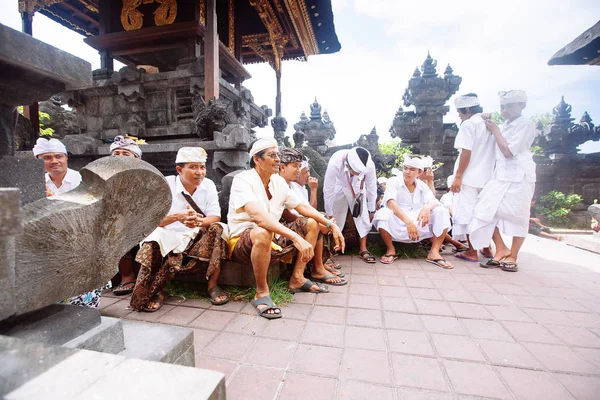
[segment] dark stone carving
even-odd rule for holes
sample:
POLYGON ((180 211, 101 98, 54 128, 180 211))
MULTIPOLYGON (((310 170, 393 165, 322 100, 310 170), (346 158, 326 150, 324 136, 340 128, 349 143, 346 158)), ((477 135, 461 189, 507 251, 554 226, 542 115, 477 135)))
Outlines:
POLYGON ((428 54, 420 69, 417 67, 413 74, 403 95, 403 105, 407 107, 414 106, 416 111, 404 111, 401 106, 396 113, 390 129, 391 136, 401 138, 404 144, 413 146, 414 153, 429 155, 436 161, 444 164, 437 175, 443 177, 451 175, 456 153, 453 147, 454 139, 458 130, 455 124, 447 124, 443 123, 443 117, 450 109, 444 104, 459 88, 462 78, 454 74, 449 64, 445 69, 443 78, 436 73, 437 62, 428 54))
POLYGON ((289 138, 285 134, 288 124, 286 119, 282 115, 278 115, 271 120, 271 125, 274 131, 274 137, 277 141, 280 146, 290 147, 289 138))
POLYGON ((372 131, 367 135, 361 135, 358 140, 353 146, 359 146, 363 147, 368 150, 371 155, 373 161, 375 165, 377 171, 389 172, 393 167, 395 163, 396 159, 396 155, 381 154, 379 151, 379 142, 378 144, 379 137, 376 131, 376 127, 373 127, 372 131))
POLYGON ((597 221, 600 222, 600 204, 593 204, 588 207, 588 212, 592 218, 593 218, 597 221))
POLYGON ((334 139, 336 134, 335 126, 331 120, 329 115, 326 110, 321 115, 322 106, 315 100, 310 106, 310 119, 307 118, 304 112, 301 114, 300 119, 294 126, 295 131, 294 138, 298 137, 302 142, 306 141, 308 146, 316 150, 322 154, 326 154, 328 147, 325 141, 334 139))
POLYGON ((543 148, 546 155, 567 154, 576 154, 579 146, 589 140, 594 141, 600 139, 600 130, 592 124, 592 119, 586 112, 582 117, 579 124, 573 124, 575 118, 571 117, 571 113, 572 107, 564 101, 564 95, 558 105, 553 108, 553 115, 552 122, 542 130, 541 134, 536 139, 535 144, 543 148))
POLYGON ((203 140, 213 140, 215 131, 223 131, 228 124, 231 123, 231 119, 229 115, 229 109, 225 102, 215 99, 210 99, 207 105, 204 99, 201 95, 194 95, 192 102, 192 109, 195 116, 194 119, 196 126, 196 135, 203 140))

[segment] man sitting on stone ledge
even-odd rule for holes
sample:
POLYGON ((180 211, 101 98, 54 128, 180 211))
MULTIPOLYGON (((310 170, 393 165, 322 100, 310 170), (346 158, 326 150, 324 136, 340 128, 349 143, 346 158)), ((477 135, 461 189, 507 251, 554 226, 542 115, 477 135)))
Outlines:
POLYGON ((251 169, 236 175, 232 183, 228 216, 230 234, 229 247, 231 259, 245 264, 252 265, 256 282, 256 295, 252 303, 259 315, 268 319, 281 318, 281 309, 275 305, 270 296, 267 279, 268 265, 277 263, 296 249, 297 255, 288 288, 293 292, 302 291, 316 293, 328 292, 328 287, 304 278, 303 273, 307 263, 312 259, 319 232, 319 223, 332 230, 336 248, 343 252, 346 244, 339 228, 307 203, 297 198, 285 180, 279 174, 280 157, 277 142, 272 138, 264 138, 256 141, 250 151, 250 163, 251 169), (291 229, 279 223, 284 209, 295 209, 302 217, 296 219, 291 229))
MULTIPOLYGON (((324 245, 324 236, 330 231, 325 225, 320 225, 320 234, 315 246, 315 253, 312 262, 311 281, 323 283, 335 286, 342 286, 347 284, 347 281, 340 279, 345 275, 331 266, 326 266, 323 261, 329 256, 330 252, 324 245)), ((294 180, 298 179, 303 161, 303 155, 299 151, 289 148, 280 148, 280 158, 279 175, 284 178, 292 190, 294 191, 294 180)), ((282 216, 281 222, 288 227, 292 226, 300 215, 294 210, 284 210, 282 216)), ((302 193, 295 192, 300 201, 307 202, 308 200, 302 193)))
POLYGON ((208 263, 206 274, 208 282, 208 292, 214 305, 221 305, 227 303, 229 299, 217 284, 222 260, 226 255, 226 242, 222 239, 223 227, 219 223, 221 214, 216 187, 211 180, 206 178, 206 168, 207 152, 201 147, 183 147, 178 152, 176 158, 176 169, 179 175, 166 177, 172 193, 172 204, 170 210, 157 229, 146 238, 136 256, 136 260, 141 266, 131 300, 131 308, 137 311, 144 310, 152 313, 161 307, 166 296, 165 287, 175 274, 200 271, 200 262, 208 263))
POLYGON ((57 139, 38 138, 36 144, 33 149, 33 153, 36 158, 42 159, 44 163, 46 187, 46 196, 51 196, 69 191, 77 187, 81 182, 81 176, 78 172, 68 168, 68 157, 66 147, 57 139))
POLYGON ((440 255, 440 248, 450 226, 450 216, 448 210, 440 204, 426 184, 417 178, 424 168, 421 159, 405 155, 403 176, 390 178, 387 182, 383 203, 385 208, 378 210, 372 222, 380 234, 387 248, 385 255, 381 257, 380 262, 388 265, 397 259, 395 247, 392 241, 407 242, 417 242, 427 238, 433 238, 431 248, 425 260, 444 269, 450 269, 454 267, 440 255))

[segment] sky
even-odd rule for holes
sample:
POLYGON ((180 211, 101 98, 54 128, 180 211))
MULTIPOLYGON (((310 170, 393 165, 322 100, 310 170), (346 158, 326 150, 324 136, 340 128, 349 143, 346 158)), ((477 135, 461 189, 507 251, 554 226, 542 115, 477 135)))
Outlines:
MULTIPOLYGON (((445 0, 414 1, 382 0, 332 0, 335 27, 342 49, 336 54, 310 56, 307 62, 285 61, 282 68, 282 113, 288 122, 287 136, 293 136, 293 126, 303 111, 308 114, 315 98, 329 114, 337 130, 335 142, 341 144, 355 142, 361 134, 368 134, 375 125, 381 141, 390 139, 388 130, 400 105, 405 88, 416 66, 420 67, 429 52, 438 63, 438 72, 441 76, 448 63, 462 79, 458 94, 476 92, 486 113, 499 110, 498 90, 522 89, 528 93, 529 100, 524 115, 529 116, 551 111, 564 94, 566 102, 572 105, 572 116, 578 121, 584 111, 588 112, 596 124, 600 124, 600 66, 548 66, 547 62, 553 54, 596 23, 600 14, 600 2, 592 0, 555 0, 452 2, 445 0)), ((99 67, 99 57, 96 51, 83 43, 83 37, 36 13, 33 23, 34 37, 90 61, 94 69, 99 67)), ((243 84, 252 91, 256 104, 275 108, 275 74, 267 63, 245 66, 253 76, 243 84)), ((16 0, 0 0, 0 23, 21 30, 16 0)), ((459 122, 451 97, 445 122, 459 122)), ((600 142, 582 146, 585 152, 600 151, 600 142)), ((257 129, 258 136, 272 135, 272 128, 257 129)))

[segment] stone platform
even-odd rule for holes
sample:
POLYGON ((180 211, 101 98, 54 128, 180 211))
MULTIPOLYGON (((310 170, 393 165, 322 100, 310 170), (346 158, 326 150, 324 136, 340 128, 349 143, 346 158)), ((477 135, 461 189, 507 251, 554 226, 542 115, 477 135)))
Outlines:
POLYGON ((332 287, 329 294, 296 294, 294 303, 282 308, 284 318, 271 321, 258 317, 249 303, 233 302, 218 308, 202 300, 168 299, 162 309, 154 313, 140 313, 128 311, 129 298, 118 298, 109 294, 103 297, 100 310, 104 315, 132 320, 187 327, 193 329, 196 367, 219 370, 226 375, 227 399, 279 400, 290 399, 395 399, 470 399, 563 399, 596 400, 600 391, 600 266, 598 255, 557 242, 529 235, 519 260, 520 271, 516 273, 485 269, 445 254, 457 267, 453 270, 443 270, 421 260, 399 260, 390 265, 365 263, 356 257, 342 256, 337 258, 350 282, 346 287, 332 287))
POLYGON ((566 235, 566 244, 595 253, 600 255, 600 233, 595 233, 592 235, 566 235))

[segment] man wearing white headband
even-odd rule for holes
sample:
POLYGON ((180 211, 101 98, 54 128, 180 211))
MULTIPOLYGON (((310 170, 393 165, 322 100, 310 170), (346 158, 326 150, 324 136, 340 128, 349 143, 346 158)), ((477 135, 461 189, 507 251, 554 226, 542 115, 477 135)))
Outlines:
POLYGON ((324 293, 329 291, 327 286, 304 278, 303 274, 307 264, 313 257, 319 233, 319 223, 332 230, 337 249, 343 252, 345 244, 340 229, 303 200, 295 195, 284 178, 278 174, 280 165, 280 153, 276 140, 272 138, 263 138, 254 142, 249 152, 251 169, 240 173, 234 177, 231 188, 228 216, 229 234, 229 250, 231 259, 253 267, 256 284, 256 296, 251 302, 259 316, 269 319, 282 318, 281 309, 272 301, 267 280, 269 265, 277 263, 297 251, 293 270, 288 286, 292 292, 324 293), (279 222, 285 209, 297 211, 300 216, 288 227, 279 222))
POLYGON ((386 264, 392 264, 397 258, 394 241, 405 242, 418 242, 427 238, 432 238, 432 245, 425 261, 446 269, 453 268, 452 264, 446 261, 440 254, 440 249, 447 232, 450 227, 450 216, 448 210, 441 205, 427 185, 417 178, 423 171, 423 162, 420 158, 404 155, 403 177, 393 177, 388 180, 383 202, 384 207, 377 211, 373 220, 373 224, 379 232, 386 246, 386 254, 380 258, 380 262, 386 264))
POLYGON ((292 181, 290 184, 294 192, 299 198, 303 198, 307 200, 313 208, 317 209, 317 199, 318 179, 311 176, 310 173, 310 167, 308 160, 305 156, 300 165, 300 173, 295 181, 292 181), (305 188, 308 184, 308 190, 305 188))
POLYGON ((340 150, 333 154, 329 161, 324 180, 323 192, 325 213, 334 217, 341 230, 349 223, 348 229, 344 230, 344 237, 358 236, 360 245, 359 255, 366 263, 375 263, 375 258, 367 249, 367 236, 372 227, 372 219, 376 210, 377 196, 377 182, 375 166, 368 151, 360 146, 347 150, 340 150), (356 230, 351 226, 353 221, 356 230))
POLYGON ((66 192, 75 188, 81 183, 81 176, 78 172, 68 168, 68 157, 66 147, 57 139, 52 139, 38 138, 32 152, 36 158, 42 159, 44 163, 46 187, 46 195, 49 196, 66 192))
MULTIPOLYGON (((348 283, 340 278, 346 275, 339 272, 331 266, 324 265, 324 257, 329 257, 330 253, 330 248, 324 249, 324 242, 326 239, 329 245, 329 236, 327 236, 329 229, 325 226, 320 226, 321 233, 315 245, 314 251, 315 255, 312 261, 311 280, 317 282, 324 283, 335 286, 342 286, 348 283)), ((290 148, 280 148, 280 160, 279 175, 284 178, 298 199, 308 203, 308 196, 303 193, 294 190, 294 185, 301 187, 294 181, 298 179, 302 172, 301 170, 304 157, 300 151, 290 148)), ((301 216, 294 210, 284 210, 281 221, 283 224, 292 229, 297 218, 301 216)))
POLYGON ((140 159, 142 155, 142 151, 138 145, 136 140, 127 137, 119 136, 121 135, 115 137, 113 142, 110 147, 110 151, 111 155, 116 156, 124 155, 125 156, 132 156, 140 159))
POLYGON ((501 267, 505 271, 518 271, 517 260, 518 254, 528 232, 531 200, 533 196, 536 178, 536 168, 530 149, 535 137, 535 126, 531 120, 522 116, 522 112, 526 105, 527 95, 521 90, 505 91, 499 92, 501 113, 504 119, 504 123, 501 129, 488 118, 485 123, 496 142, 495 153, 495 168, 492 180, 486 184, 480 194, 469 229, 473 248, 486 247, 492 237, 496 246, 496 252, 493 258, 481 264, 482 267, 493 268, 501 267), (502 239, 500 232, 513 237, 511 248, 507 247, 502 239))
POLYGON ((207 152, 201 147, 184 147, 178 150, 175 162, 178 175, 165 178, 171 190, 172 196, 171 208, 156 230, 145 238, 135 258, 141 265, 131 299, 130 307, 137 311, 155 312, 161 307, 167 294, 165 288, 175 274, 193 271, 205 271, 208 282, 208 293, 213 305, 223 305, 229 300, 224 292, 217 284, 221 268, 221 260, 225 258, 226 244, 222 237, 224 228, 219 224, 221 212, 216 186, 206 175, 207 152))
MULTIPOLYGON (((454 193, 453 204, 454 209, 452 234, 456 237, 469 237, 468 227, 472 220, 474 211, 478 196, 485 184, 491 180, 495 159, 495 138, 490 134, 482 117, 483 110, 476 94, 470 93, 456 97, 455 104, 461 124, 453 146, 460 152, 454 167, 454 179, 450 186, 450 191, 454 193)), ((468 251, 455 253, 455 257, 471 262, 478 262, 477 250, 473 248, 470 243, 468 251)), ((486 246, 482 251, 483 256, 492 257, 491 250, 486 246)))

